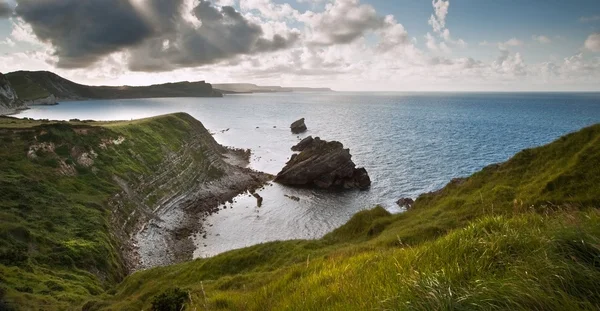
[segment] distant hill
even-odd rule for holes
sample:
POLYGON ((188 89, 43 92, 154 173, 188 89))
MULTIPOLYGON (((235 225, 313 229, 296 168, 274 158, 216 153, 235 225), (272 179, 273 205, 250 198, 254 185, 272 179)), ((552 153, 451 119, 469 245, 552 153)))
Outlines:
POLYGON ((226 83, 224 84, 213 84, 213 87, 218 90, 225 94, 230 93, 258 93, 281 92, 333 92, 333 90, 329 88, 318 88, 296 87, 267 86, 260 86, 255 84, 245 83, 226 83))
POLYGON ((51 72, 45 71, 19 71, 6 74, 6 77, 16 92, 20 100, 24 101, 27 105, 36 104, 53 104, 61 100, 102 99, 154 98, 159 97, 222 97, 221 93, 214 90, 210 84, 203 81, 193 82, 182 82, 152 85, 148 86, 89 86, 76 83, 61 77, 51 72))

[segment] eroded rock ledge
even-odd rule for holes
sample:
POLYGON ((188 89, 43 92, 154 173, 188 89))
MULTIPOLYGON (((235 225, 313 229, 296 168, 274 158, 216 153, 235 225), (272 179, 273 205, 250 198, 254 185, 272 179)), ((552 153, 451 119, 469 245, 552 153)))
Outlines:
POLYGON ((364 168, 357 168, 348 149, 344 149, 343 144, 336 141, 327 142, 317 137, 313 139, 310 135, 292 148, 292 150, 301 152, 293 155, 284 168, 276 176, 275 181, 284 185, 306 187, 314 187, 326 189, 332 188, 351 189, 358 189, 365 190, 369 188, 371 183, 368 173, 364 168))
MULTIPOLYGON (((194 235, 203 233, 202 223, 204 218, 218 211, 218 206, 246 191, 259 188, 274 176, 244 168, 248 158, 248 151, 225 148, 217 143, 201 123, 186 115, 189 127, 188 132, 193 133, 176 152, 163 147, 163 158, 152 174, 131 178, 127 181, 115 176, 114 180, 123 190, 112 198, 110 204, 113 208, 112 221, 120 240, 123 241, 121 251, 124 257, 128 271, 132 272, 137 270, 166 265, 192 260, 195 247, 192 239, 194 235)), ((133 158, 137 158, 135 151, 131 150, 133 158)))

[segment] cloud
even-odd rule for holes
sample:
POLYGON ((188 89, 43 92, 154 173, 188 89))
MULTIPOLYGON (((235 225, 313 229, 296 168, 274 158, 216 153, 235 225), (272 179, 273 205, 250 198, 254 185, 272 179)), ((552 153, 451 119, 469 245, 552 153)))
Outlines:
POLYGON ((286 3, 282 4, 276 4, 268 0, 242 0, 240 3, 240 9, 243 11, 250 11, 255 10, 259 12, 262 16, 268 19, 277 20, 291 19, 295 20, 300 13, 294 9, 290 5, 286 3))
POLYGON ((524 42, 516 38, 512 38, 504 42, 499 42, 498 44, 498 48, 502 50, 506 50, 507 48, 512 47, 520 46, 524 45, 524 42))
POLYGON ((500 50, 501 55, 492 63, 491 67, 499 73, 506 75, 513 76, 523 76, 527 74, 525 62, 524 62, 520 53, 513 54, 507 50, 500 50))
POLYGON ((552 43, 552 40, 546 36, 542 35, 536 36, 537 35, 533 35, 532 38, 533 40, 539 42, 537 43, 546 44, 552 43))
POLYGON ((429 20, 429 24, 433 27, 433 30, 437 33, 441 33, 445 27, 446 21, 446 17, 448 13, 450 3, 449 1, 439 0, 432 0, 432 4, 434 8, 434 14, 432 14, 429 20))
POLYGON ((595 15, 591 16, 584 16, 579 19, 580 22, 585 23, 597 21, 600 21, 600 15, 595 15))
POLYGON ((397 22, 393 16, 390 15, 385 18, 385 25, 379 33, 380 38, 377 47, 380 51, 388 51, 398 46, 404 46, 410 44, 410 40, 407 32, 403 26, 397 22))
POLYGON ((229 5, 219 8, 212 6, 208 1, 200 1, 193 11, 193 16, 201 22, 201 27, 194 27, 187 23, 180 23, 177 27, 177 32, 170 32, 164 35, 148 40, 142 45, 132 50, 129 65, 133 71, 161 71, 184 67, 193 67, 215 63, 242 55, 270 52, 288 48, 298 40, 299 34, 294 31, 288 32, 285 37, 277 33, 268 39, 263 37, 264 33, 262 27, 251 22, 229 5))
POLYGON ((0 18, 5 18, 10 16, 11 14, 12 16, 13 11, 12 7, 5 1, 7 0, 0 0, 0 18))
POLYGON ((73 0, 19 0, 16 13, 20 17, 32 27, 34 33, 40 40, 51 43, 55 49, 55 53, 59 58, 57 66, 67 68, 87 67, 103 56, 140 43, 153 33, 152 26, 148 25, 128 0, 91 0, 87 1, 73 0))
POLYGON ((10 47, 14 47, 16 45, 14 41, 10 38, 7 37, 5 40, 0 41, 0 45, 6 45, 10 47))
POLYGON ((589 35, 584 44, 585 48, 590 51, 595 52, 600 52, 600 33, 594 33, 590 35, 589 35))
POLYGON ((359 0, 337 0, 332 3, 327 4, 324 11, 319 13, 308 11, 299 16, 299 20, 305 24, 310 30, 311 34, 309 41, 314 44, 323 45, 348 44, 363 36, 366 32, 371 31, 380 30, 386 26, 385 17, 378 15, 375 9, 369 5, 360 4, 359 0))
POLYGON ((426 46, 432 51, 441 51, 445 53, 451 53, 451 47, 466 47, 466 43, 463 39, 454 40, 451 35, 449 30, 446 26, 446 19, 448 14, 450 2, 442 0, 433 0, 432 3, 434 10, 434 14, 431 15, 428 21, 429 25, 431 25, 434 32, 443 41, 438 45, 435 38, 428 32, 426 36, 426 46))
POLYGON ((215 7, 210 2, 203 0, 196 2, 184 0, 90 0, 86 1, 74 0, 18 0, 17 15, 31 26, 33 32, 38 39, 51 45, 58 60, 56 65, 61 68, 79 68, 88 67, 108 55, 122 51, 129 51, 133 56, 129 58, 129 66, 131 70, 152 71, 172 70, 180 67, 205 65, 246 54, 269 52, 290 47, 300 36, 292 31, 282 34, 275 34, 268 38, 264 37, 262 27, 251 22, 230 6, 215 7))

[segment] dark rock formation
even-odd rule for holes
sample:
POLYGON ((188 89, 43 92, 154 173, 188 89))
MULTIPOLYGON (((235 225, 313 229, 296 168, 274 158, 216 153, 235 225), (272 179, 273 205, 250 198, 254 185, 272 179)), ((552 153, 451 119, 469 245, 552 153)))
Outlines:
POLYGON ((300 200, 300 198, 296 196, 287 195, 283 195, 286 197, 294 201, 299 202, 300 200))
POLYGON ((252 194, 257 200, 257 206, 260 207, 262 206, 263 198, 264 197, 261 197, 258 193, 254 193, 252 194))
POLYGON ((309 136, 305 138, 296 145, 291 148, 292 151, 298 151, 298 152, 302 151, 308 146, 313 143, 313 139, 314 140, 312 136, 309 136))
POLYGON ((355 162, 353 163, 348 149, 344 149, 342 143, 335 141, 329 142, 321 140, 317 138, 305 140, 294 148, 302 151, 298 154, 295 153, 275 179, 275 181, 285 185, 294 186, 316 187, 325 189, 330 188, 337 188, 350 189, 355 188, 363 190, 368 189, 371 183, 370 179, 367 172, 364 168, 356 168, 355 162))
POLYGON ((405 208, 407 210, 411 209, 414 204, 414 200, 410 198, 401 198, 396 202, 398 206, 405 208))
POLYGON ((292 123, 290 127, 293 134, 297 134, 305 132, 307 129, 306 125, 305 124, 305 119, 303 118, 292 123))

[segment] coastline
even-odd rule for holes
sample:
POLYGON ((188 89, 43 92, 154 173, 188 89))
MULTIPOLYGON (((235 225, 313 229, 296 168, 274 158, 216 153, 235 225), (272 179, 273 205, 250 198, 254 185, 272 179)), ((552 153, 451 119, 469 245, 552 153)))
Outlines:
MULTIPOLYGON (((199 184, 197 188, 163 199, 152 212, 152 217, 138 220, 133 233, 124 244, 123 254, 129 273, 146 269, 189 261, 193 260, 193 254, 196 249, 193 239, 194 235, 201 235, 205 232, 204 221, 208 216, 219 212, 221 205, 246 192, 252 192, 265 186, 274 176, 246 168, 249 163, 249 159, 246 151, 226 147, 226 152, 222 154, 223 160, 227 163, 225 171, 222 177, 211 182, 199 184)), ((115 196, 112 206, 117 207, 122 198, 136 199, 138 194, 122 181, 118 181, 123 191, 115 196)))

